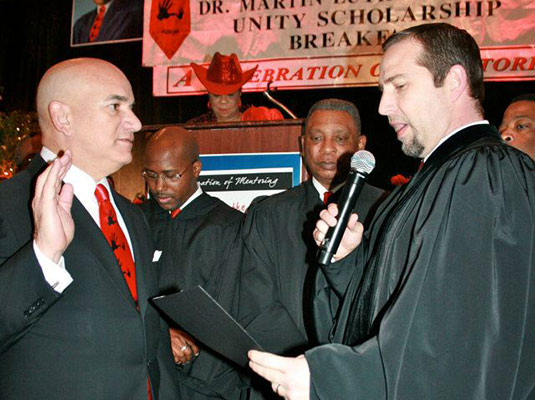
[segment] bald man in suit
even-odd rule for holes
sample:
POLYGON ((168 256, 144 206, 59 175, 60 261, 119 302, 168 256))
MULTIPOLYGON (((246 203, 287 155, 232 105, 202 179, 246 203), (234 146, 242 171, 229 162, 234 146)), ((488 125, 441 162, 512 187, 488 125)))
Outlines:
POLYGON ((158 315, 147 300, 158 291, 157 275, 152 263, 153 250, 147 225, 141 212, 127 200, 113 191, 105 178, 131 161, 134 132, 141 130, 141 123, 132 110, 134 98, 130 83, 120 70, 106 61, 95 59, 74 59, 62 62, 50 68, 40 82, 37 93, 37 105, 43 144, 42 151, 25 170, 0 186, 0 332, 0 383, 2 399, 151 399, 176 398, 174 385, 167 379, 172 363, 169 342, 158 315), (123 232, 127 243, 122 246, 133 257, 133 288, 129 287, 115 252, 103 233, 99 205, 95 193, 96 187, 105 187, 116 214, 116 220, 123 232))

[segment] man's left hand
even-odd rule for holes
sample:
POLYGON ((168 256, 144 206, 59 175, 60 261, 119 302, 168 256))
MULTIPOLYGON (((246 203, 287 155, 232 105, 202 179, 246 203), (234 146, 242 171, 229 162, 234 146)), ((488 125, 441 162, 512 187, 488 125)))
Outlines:
POLYGON ((170 335, 172 351, 174 358, 175 363, 179 365, 183 365, 188 363, 195 357, 197 357, 199 353, 199 349, 194 340, 194 339, 185 332, 179 329, 175 328, 170 328, 170 335))
POLYGON ((305 356, 301 355, 295 358, 283 357, 268 353, 252 350, 247 353, 250 360, 249 365, 255 372, 267 380, 271 382, 273 391, 283 398, 290 400, 308 400, 310 391, 310 371, 305 356))

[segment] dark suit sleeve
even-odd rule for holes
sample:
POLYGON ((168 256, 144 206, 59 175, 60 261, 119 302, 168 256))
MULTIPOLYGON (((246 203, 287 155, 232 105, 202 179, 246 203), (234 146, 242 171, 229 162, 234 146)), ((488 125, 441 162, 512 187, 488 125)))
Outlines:
POLYGON ((57 299, 60 295, 55 292, 46 281, 38 262, 33 249, 32 241, 27 242, 21 249, 14 250, 17 246, 14 232, 10 228, 6 220, 2 218, 0 222, 0 255, 1 259, 0 270, 0 322, 0 353, 4 352, 29 330, 32 326, 57 299))

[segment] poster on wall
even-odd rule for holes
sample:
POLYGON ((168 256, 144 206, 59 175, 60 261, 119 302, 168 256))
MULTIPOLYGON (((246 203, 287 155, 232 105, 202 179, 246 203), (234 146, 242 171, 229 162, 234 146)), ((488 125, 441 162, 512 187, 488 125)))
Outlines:
POLYGON ((288 153, 260 153, 204 155, 199 156, 203 165, 201 174, 198 180, 203 190, 211 195, 220 199, 232 207, 240 211, 245 212, 253 200, 261 196, 270 196, 300 184, 302 167, 300 154, 296 152, 288 153))
POLYGON ((71 47, 108 43, 141 40, 143 32, 143 0, 73 0, 71 28, 71 47))
POLYGON ((153 67, 153 95, 158 96, 173 96, 205 93, 204 89, 191 69, 190 62, 200 63, 207 67, 214 53, 237 54, 244 70, 259 65, 252 79, 244 85, 243 91, 264 91, 270 81, 276 89, 302 89, 377 85, 382 43, 394 32, 423 23, 446 22, 467 30, 476 39, 482 50, 486 80, 535 79, 535 2, 531 0, 502 0, 449 2, 441 0, 364 0, 164 0, 146 0, 143 42, 143 65, 153 67))

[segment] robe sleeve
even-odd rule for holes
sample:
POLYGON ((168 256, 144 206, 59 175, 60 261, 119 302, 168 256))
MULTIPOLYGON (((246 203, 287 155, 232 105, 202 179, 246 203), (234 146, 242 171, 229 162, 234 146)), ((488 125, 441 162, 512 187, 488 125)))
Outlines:
POLYGON ((353 347, 333 344, 318 347, 305 353, 311 372, 311 399, 351 398, 356 399, 520 399, 529 397, 535 382, 535 205, 535 177, 534 164, 512 151, 493 148, 474 151, 449 161, 440 168, 421 196, 416 195, 406 205, 406 211, 396 216, 384 238, 388 243, 378 249, 378 258, 386 263, 380 270, 385 275, 397 274, 398 279, 375 288, 380 297, 386 292, 382 307, 375 312, 374 329, 370 338, 353 347))
POLYGON ((339 317, 341 303, 346 293, 349 283, 355 280, 360 281, 362 274, 361 264, 355 262, 356 255, 358 251, 353 251, 350 255, 328 266, 321 266, 316 275, 315 284, 315 293, 313 299, 313 320, 315 333, 318 344, 330 343, 335 336, 336 323, 339 317))
POLYGON ((273 255, 277 254, 277 241, 274 237, 275 228, 271 226, 272 221, 268 212, 260 213, 256 207, 251 207, 245 220, 243 237, 244 241, 244 256, 240 289, 240 300, 239 304, 240 322, 265 350, 280 354, 306 343, 306 339, 301 333, 289 310, 283 304, 280 297, 280 280, 285 279, 284 271, 280 271, 273 255))

